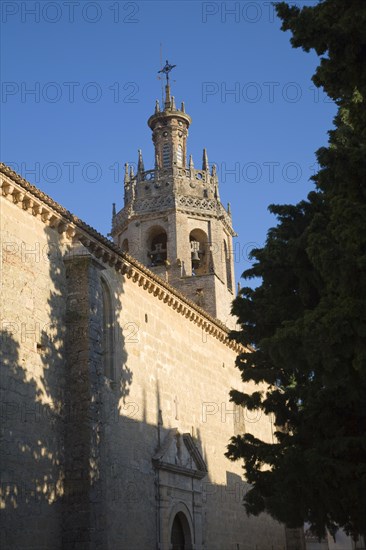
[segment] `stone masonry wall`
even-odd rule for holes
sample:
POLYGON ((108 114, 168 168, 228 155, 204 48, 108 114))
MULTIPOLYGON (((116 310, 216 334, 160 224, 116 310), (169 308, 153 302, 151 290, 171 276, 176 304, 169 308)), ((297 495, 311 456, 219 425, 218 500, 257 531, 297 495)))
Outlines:
POLYGON ((103 273, 116 301, 116 385, 105 386, 103 401, 105 409, 106 453, 109 457, 105 472, 105 486, 114 489, 113 497, 108 499, 107 509, 108 539, 110 548, 149 549, 158 543, 157 523, 159 514, 169 514, 176 504, 173 479, 169 509, 159 510, 156 498, 156 475, 151 459, 156 451, 159 439, 163 440, 169 429, 176 428, 182 433, 192 433, 207 463, 208 475, 202 480, 203 520, 203 547, 207 550, 285 550, 284 528, 266 516, 247 518, 241 501, 246 487, 242 480, 241 464, 230 462, 224 455, 230 437, 245 430, 272 441, 272 427, 270 420, 239 409, 229 402, 229 389, 241 386, 239 372, 234 366, 236 352, 225 345, 132 281, 109 269, 103 273))
POLYGON ((2 350, 0 375, 1 397, 1 448, 0 452, 1 472, 1 548, 19 550, 56 550, 61 548, 61 500, 63 489, 63 469, 64 457, 63 443, 64 355, 65 317, 66 310, 65 295, 66 287, 65 268, 61 256, 62 240, 57 231, 46 226, 42 221, 1 197, 1 346, 2 350))

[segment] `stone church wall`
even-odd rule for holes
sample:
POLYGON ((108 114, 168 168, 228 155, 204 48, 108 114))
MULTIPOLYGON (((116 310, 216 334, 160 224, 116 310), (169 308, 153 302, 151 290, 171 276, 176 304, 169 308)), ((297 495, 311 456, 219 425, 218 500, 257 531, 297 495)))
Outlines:
POLYGON ((37 209, 30 211, 2 198, 2 337, 4 351, 1 372, 3 410, 2 465, 2 547, 12 549, 51 549, 168 550, 172 519, 175 513, 185 513, 196 538, 191 545, 197 550, 285 550, 284 528, 266 516, 248 519, 241 503, 245 485, 240 464, 232 463, 223 456, 230 437, 245 430, 271 441, 272 428, 269 417, 256 418, 234 406, 228 399, 229 388, 241 386, 239 371, 233 367, 237 351, 219 338, 213 322, 208 319, 200 325, 196 321, 201 315, 182 299, 151 284, 147 274, 143 280, 110 267, 105 253, 92 253, 75 240, 73 246, 60 225, 44 224, 37 209), (202 456, 208 470, 205 476, 182 474, 189 458, 191 470, 198 470, 188 451, 202 456), (172 442, 166 453, 167 468, 158 469, 152 460, 157 450, 163 448, 170 437, 172 442))
POLYGON ((229 388, 240 386, 239 372, 234 367, 236 352, 157 298, 128 279, 108 269, 101 274, 108 283, 115 300, 116 315, 118 322, 115 336, 117 341, 116 356, 117 387, 106 388, 103 401, 107 407, 106 452, 109 458, 108 468, 109 484, 115 487, 116 496, 108 502, 107 523, 114 526, 109 529, 111 548, 118 547, 145 549, 152 548, 155 541, 157 514, 169 516, 177 502, 172 481, 171 493, 164 503, 166 507, 158 512, 156 498, 156 476, 151 461, 159 441, 164 439, 169 429, 176 428, 182 433, 192 433, 208 466, 208 475, 202 481, 200 498, 198 504, 201 508, 202 524, 202 548, 213 550, 250 549, 284 549, 284 528, 268 518, 247 518, 241 502, 245 486, 243 482, 241 465, 229 462, 224 455, 227 444, 235 429, 251 431, 269 440, 272 436, 269 418, 255 418, 250 413, 246 414, 228 401, 229 388))

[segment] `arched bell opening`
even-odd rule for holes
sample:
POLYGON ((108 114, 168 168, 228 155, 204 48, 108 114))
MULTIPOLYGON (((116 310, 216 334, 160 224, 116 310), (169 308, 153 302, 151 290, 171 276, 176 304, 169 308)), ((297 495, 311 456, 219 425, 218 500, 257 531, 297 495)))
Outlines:
POLYGON ((150 266, 153 267, 161 265, 164 265, 167 259, 167 233, 163 228, 159 226, 155 226, 150 230, 147 243, 148 255, 150 259, 150 266))
POLYGON ((171 550, 192 550, 192 538, 189 524, 187 518, 183 512, 178 512, 175 516, 172 524, 171 533, 171 550))
POLYGON ((209 257, 208 250, 208 238, 206 234, 203 230, 199 229, 195 229, 191 231, 189 238, 190 242, 191 257, 192 267, 192 275, 203 275, 208 273, 208 261, 209 257))

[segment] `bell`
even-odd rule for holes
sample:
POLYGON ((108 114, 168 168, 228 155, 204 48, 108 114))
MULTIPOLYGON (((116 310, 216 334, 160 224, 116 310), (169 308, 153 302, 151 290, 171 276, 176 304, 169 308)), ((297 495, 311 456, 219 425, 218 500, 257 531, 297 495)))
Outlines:
POLYGON ((158 253, 155 258, 155 263, 158 265, 162 263, 163 262, 163 258, 161 254, 159 253, 158 253))
POLYGON ((200 264, 199 247, 200 246, 198 241, 191 241, 191 256, 192 264, 193 268, 197 268, 199 265, 200 264))
POLYGON ((199 266, 200 262, 200 258, 197 250, 196 250, 191 253, 192 264, 194 268, 195 268, 199 266))

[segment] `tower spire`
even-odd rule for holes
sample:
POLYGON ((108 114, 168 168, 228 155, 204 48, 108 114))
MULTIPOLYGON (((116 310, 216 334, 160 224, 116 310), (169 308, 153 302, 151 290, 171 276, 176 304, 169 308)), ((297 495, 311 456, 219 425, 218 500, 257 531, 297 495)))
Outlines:
POLYGON ((173 108, 172 103, 170 92, 169 74, 176 65, 171 65, 167 59, 165 65, 162 69, 157 72, 165 74, 166 78, 166 82, 165 91, 166 95, 165 100, 165 104, 164 106, 165 110, 169 110, 173 108))
POLYGON ((164 110, 166 111, 171 109, 171 100, 170 89, 170 85, 168 82, 165 88, 166 93, 164 106, 164 110))
POLYGON ((129 183, 130 180, 129 175, 129 167, 128 163, 125 163, 124 182, 125 184, 129 183))
POLYGON ((206 148, 204 148, 203 151, 202 169, 203 170, 208 171, 209 169, 208 157, 206 148))
POLYGON ((140 148, 138 151, 138 173, 140 174, 144 172, 145 171, 144 166, 143 158, 142 156, 142 152, 140 148))
POLYGON ((164 74, 166 79, 165 86, 165 98, 163 97, 161 105, 157 102, 155 106, 155 112, 148 120, 148 125, 152 129, 153 133, 152 137, 155 148, 155 172, 160 170, 169 171, 176 173, 176 169, 182 169, 186 168, 187 160, 187 145, 188 129, 191 123, 191 117, 185 111, 184 103, 179 107, 175 100, 174 95, 171 95, 170 80, 170 73, 176 65, 170 65, 167 59, 165 66, 158 72, 164 74))

